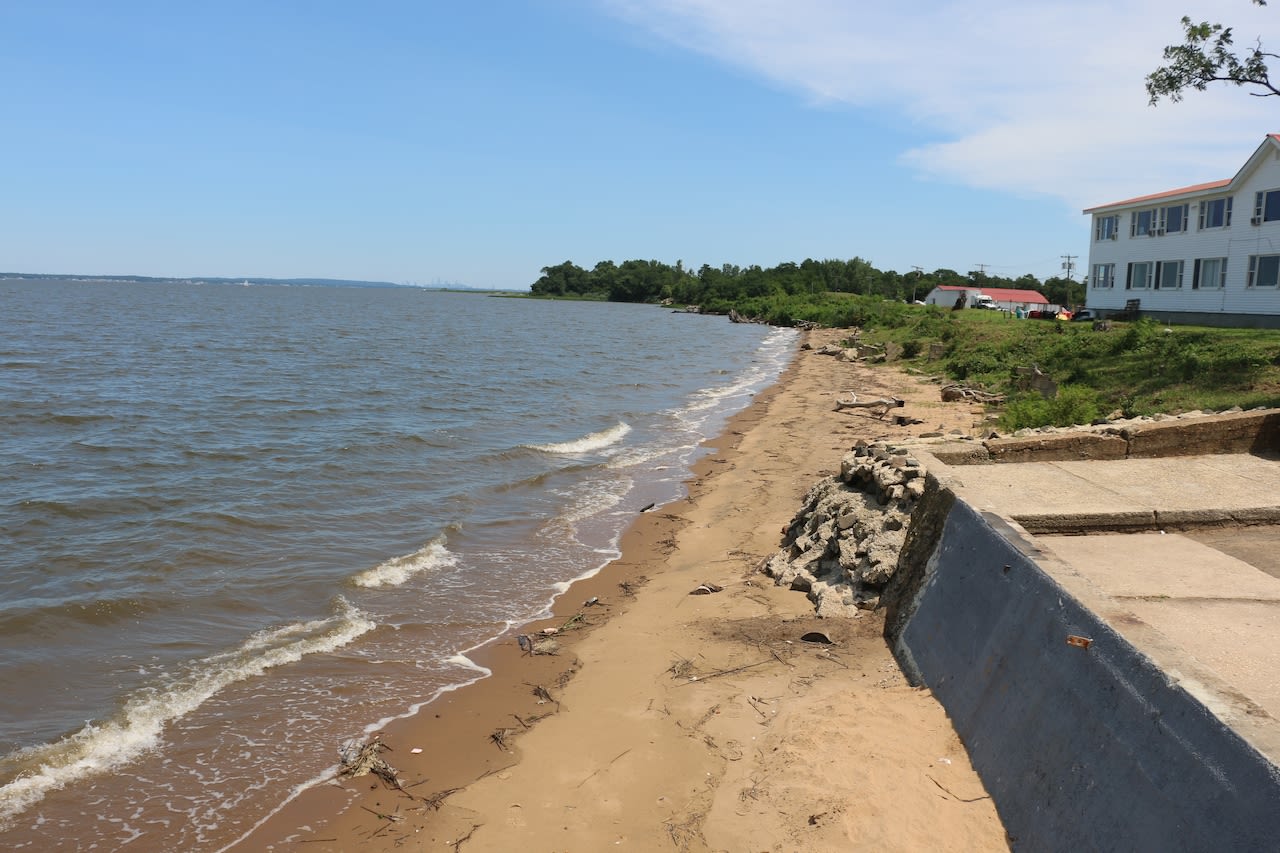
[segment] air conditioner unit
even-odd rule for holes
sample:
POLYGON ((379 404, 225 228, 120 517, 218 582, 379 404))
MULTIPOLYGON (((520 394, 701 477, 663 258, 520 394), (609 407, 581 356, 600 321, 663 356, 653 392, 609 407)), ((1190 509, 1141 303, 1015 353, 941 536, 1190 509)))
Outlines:
POLYGON ((1251 225, 1257 226, 1262 223, 1262 218, 1259 216, 1253 216, 1250 221, 1251 225))

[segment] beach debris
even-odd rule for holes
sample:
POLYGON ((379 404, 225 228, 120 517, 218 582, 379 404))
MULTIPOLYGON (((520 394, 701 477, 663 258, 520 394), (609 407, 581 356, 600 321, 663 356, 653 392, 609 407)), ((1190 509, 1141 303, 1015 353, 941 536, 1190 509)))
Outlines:
POLYGON ((979 388, 959 383, 952 383, 941 387, 941 399, 945 402, 955 402, 959 401, 989 404, 1003 404, 1006 399, 1005 395, 991 393, 979 388))
POLYGON ((558 643, 554 638, 548 637, 540 637, 533 640, 531 654, 536 655, 556 655, 560 652, 560 647, 558 643))
POLYGON ((507 744, 507 738, 512 734, 512 730, 503 728, 494 731, 489 737, 490 741, 496 745, 501 750, 505 752, 510 750, 507 744))
POLYGON ((398 776, 398 772, 380 754, 385 751, 391 751, 391 747, 384 743, 379 732, 363 743, 351 741, 344 745, 340 752, 341 766, 337 775, 340 778, 354 778, 369 774, 373 774, 389 786, 415 799, 414 795, 407 791, 398 776))
POLYGON ((421 754, 424 750, 419 747, 415 747, 410 750, 410 754, 421 754))
POLYGON ((543 704, 555 702, 558 705, 549 692, 546 688, 540 685, 533 685, 532 693, 538 700, 538 704, 543 704))
POLYGON ((585 624, 585 618, 583 613, 579 612, 569 619, 560 627, 559 631, 562 632, 566 631, 573 627, 577 627, 580 623, 585 624))
POLYGON ((440 791, 428 797, 421 799, 427 809, 439 811, 447 797, 463 789, 456 787, 440 791))
POLYGON ((375 838, 381 835, 396 824, 404 820, 402 815, 386 813, 380 812, 362 805, 361 809, 386 822, 366 837, 371 838, 375 838))
POLYGON ((585 601, 583 604, 583 607, 587 607, 598 606, 600 603, 598 596, 593 596, 585 601))
POLYGON ((517 638, 518 645, 523 652, 527 654, 532 653, 533 649, 533 640, 528 634, 520 634, 517 638))
POLYGON ((639 513, 644 513, 649 511, 653 509, 657 504, 652 502, 640 509, 639 513))
POLYGON ((691 595, 706 595, 721 592, 724 588, 713 583, 703 582, 689 593, 691 595))
POLYGON ((637 590, 648 582, 648 578, 642 575, 630 580, 621 582, 617 585, 619 589, 626 598, 635 597, 637 590))
POLYGON ((554 635, 558 633, 560 629, 555 627, 549 627, 542 629, 540 633, 544 636, 550 636, 554 635))
POLYGON ((666 670, 675 678, 680 679, 688 678, 692 672, 694 667, 693 663, 688 659, 679 656, 676 661, 666 670))
POLYGON ((481 828, 482 824, 474 824, 466 834, 453 841, 447 843, 453 847, 454 853, 459 853, 463 844, 471 839, 474 833, 477 829, 481 828))
POLYGON ((878 417, 883 418, 890 409, 904 407, 905 401, 899 398, 889 397, 883 397, 870 400, 861 401, 854 391, 845 391, 842 396, 837 396, 835 402, 835 410, 839 411, 849 408, 858 408, 872 410, 878 417))
POLYGON ((584 784, 603 770, 611 766, 632 751, 631 748, 628 748, 608 762, 604 767, 596 769, 575 786, 575 788, 581 788, 584 784))
POLYGON ((832 645, 833 641, 826 633, 819 631, 810 631, 800 637, 801 641, 811 643, 826 645, 832 645))

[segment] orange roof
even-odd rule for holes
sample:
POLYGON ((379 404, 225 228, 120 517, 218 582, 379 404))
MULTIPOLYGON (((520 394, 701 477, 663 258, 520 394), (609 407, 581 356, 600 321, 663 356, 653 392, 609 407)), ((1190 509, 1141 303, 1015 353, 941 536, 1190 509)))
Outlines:
POLYGON ((939 285, 937 289, 947 291, 977 291, 999 302, 1017 302, 1049 304, 1047 298, 1038 291, 1022 289, 991 288, 968 285, 963 286, 949 285, 939 285))
POLYGON ((1087 209, 1083 212, 1087 213, 1106 208, 1123 206, 1170 197, 1221 188, 1228 186, 1234 179, 1227 179, 1204 183, 1114 202, 1087 209))
POLYGON ((1019 302, 1048 304, 1047 298, 1038 291, 1023 289, 989 288, 981 288, 981 292, 991 297, 998 302, 1019 302))

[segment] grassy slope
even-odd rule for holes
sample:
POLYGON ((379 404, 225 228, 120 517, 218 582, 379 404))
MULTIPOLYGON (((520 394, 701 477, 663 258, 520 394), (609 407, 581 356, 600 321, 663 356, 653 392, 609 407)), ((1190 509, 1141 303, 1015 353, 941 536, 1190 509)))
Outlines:
POLYGON ((971 310, 954 312, 916 306, 868 329, 863 340, 893 341, 905 347, 905 360, 920 370, 1011 396, 1001 420, 1006 428, 1087 422, 1120 409, 1126 416, 1208 409, 1280 405, 1280 331, 1169 326, 1151 321, 1113 322, 1110 331, 1095 331, 1089 323, 1011 319, 998 312, 971 310), (1049 401, 1034 393, 1018 393, 1013 385, 1015 367, 1036 365, 1060 385, 1057 399, 1049 401), (942 344, 942 357, 930 359, 931 344, 942 344))

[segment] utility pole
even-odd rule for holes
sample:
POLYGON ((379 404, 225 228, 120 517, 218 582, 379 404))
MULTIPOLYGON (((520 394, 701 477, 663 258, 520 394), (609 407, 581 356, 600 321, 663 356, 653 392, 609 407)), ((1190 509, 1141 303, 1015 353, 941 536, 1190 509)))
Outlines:
POLYGON ((1064 260, 1062 265, 1062 269, 1066 270, 1066 277, 1071 280, 1074 267, 1074 261, 1078 256, 1068 254, 1061 256, 1064 260))
POLYGON ((984 276, 986 275, 985 269, 990 265, 988 264, 975 263, 975 265, 978 269, 979 273, 984 276))
POLYGON ((917 300, 917 289, 920 278, 922 277, 923 271, 922 267, 913 265, 912 269, 916 272, 916 276, 913 282, 913 288, 912 299, 913 305, 917 300))
MULTIPOLYGON (((1073 276, 1074 262, 1078 256, 1068 254, 1061 256, 1063 259, 1062 267, 1066 272, 1066 278, 1068 283, 1066 288, 1067 300, 1071 302, 1071 287, 1073 283, 1073 276)), ((1063 306, 1067 308, 1072 306, 1063 306)))

